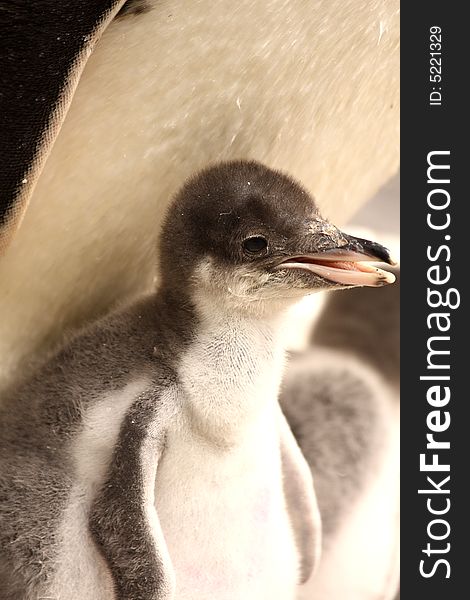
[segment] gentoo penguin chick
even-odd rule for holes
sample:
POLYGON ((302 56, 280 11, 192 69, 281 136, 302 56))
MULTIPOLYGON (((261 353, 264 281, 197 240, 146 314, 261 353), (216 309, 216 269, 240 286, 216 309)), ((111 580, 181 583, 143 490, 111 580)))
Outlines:
POLYGON ((373 599, 390 600, 395 597, 398 584, 399 528, 399 346, 400 302, 399 272, 395 270, 398 284, 375 290, 365 288, 328 293, 324 306, 314 326, 309 350, 292 355, 284 377, 280 397, 281 406, 304 455, 315 477, 315 489, 322 522, 322 553, 316 575, 299 589, 299 600, 368 600, 373 599), (341 579, 335 576, 340 571, 341 579))
POLYGON ((393 280, 392 275, 367 265, 367 260, 390 262, 389 252, 378 244, 348 236, 321 218, 310 195, 290 178, 254 162, 239 161, 214 166, 191 178, 177 195, 169 211, 160 238, 160 286, 157 292, 93 325, 67 345, 17 389, 11 390, 4 402, 1 429, 0 587, 4 600, 51 598, 58 600, 288 600, 294 598, 297 582, 308 579, 317 557, 321 529, 310 473, 276 401, 284 363, 283 333, 289 307, 306 294, 329 287, 380 286, 393 280))

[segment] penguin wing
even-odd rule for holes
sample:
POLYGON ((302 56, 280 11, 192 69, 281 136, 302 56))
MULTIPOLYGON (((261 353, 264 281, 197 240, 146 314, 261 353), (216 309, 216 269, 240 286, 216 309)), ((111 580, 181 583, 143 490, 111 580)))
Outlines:
POLYGON ((124 0, 60 0, 34 0, 17 0, 13 3, 0 0, 0 49, 1 129, 0 162, 2 166, 0 181, 0 256, 12 238, 21 221, 36 181, 64 119, 83 68, 95 44, 108 24, 122 5, 124 0))
POLYGON ((321 544, 321 521, 311 471, 298 445, 287 421, 279 407, 279 421, 281 456, 283 473, 284 489, 288 511, 294 529, 294 533, 301 560, 300 583, 305 583, 310 577, 319 559, 321 544))
POLYGON ((154 500, 154 489, 158 462, 163 453, 165 440, 165 431, 162 418, 158 413, 155 394, 144 394, 136 400, 128 411, 123 421, 106 480, 92 506, 89 519, 89 527, 93 538, 106 562, 113 580, 116 600, 168 600, 173 597, 174 579, 173 569, 156 511, 154 500))

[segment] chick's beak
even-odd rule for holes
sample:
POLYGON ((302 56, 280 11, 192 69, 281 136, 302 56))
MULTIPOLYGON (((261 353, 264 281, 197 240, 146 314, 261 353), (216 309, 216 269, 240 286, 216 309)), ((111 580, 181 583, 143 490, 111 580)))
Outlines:
POLYGON ((396 263, 391 257, 389 250, 378 243, 345 234, 329 225, 327 231, 322 234, 322 242, 321 249, 314 252, 304 252, 290 256, 277 265, 277 269, 285 269, 309 271, 321 277, 327 281, 344 286, 363 286, 378 287, 395 282, 395 276, 391 273, 371 265, 377 262, 395 265, 396 263))

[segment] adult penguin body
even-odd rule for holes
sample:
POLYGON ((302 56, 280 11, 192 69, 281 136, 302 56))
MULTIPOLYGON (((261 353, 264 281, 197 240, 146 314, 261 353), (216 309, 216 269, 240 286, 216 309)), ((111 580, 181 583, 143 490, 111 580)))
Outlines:
POLYGON ((108 311, 114 303, 128 299, 151 287, 155 275, 154 246, 167 201, 185 177, 214 160, 249 157, 292 173, 316 194, 318 204, 327 216, 340 224, 396 171, 398 162, 398 1, 322 0, 318 2, 267 0, 177 2, 173 1, 57 0, 0 1, 0 27, 4 27, 5 55, 1 72, 2 108, 1 152, 0 203, 4 208, 2 256, 0 260, 0 386, 21 373, 23 361, 40 356, 59 342, 65 333, 108 311))

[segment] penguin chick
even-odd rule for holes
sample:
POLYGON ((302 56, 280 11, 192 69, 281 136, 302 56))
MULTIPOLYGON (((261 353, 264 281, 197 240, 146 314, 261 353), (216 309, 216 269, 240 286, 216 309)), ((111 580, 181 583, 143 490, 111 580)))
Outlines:
POLYGON ((395 597, 398 584, 399 444, 399 339, 400 304, 399 270, 394 270, 398 283, 375 290, 364 288, 329 293, 312 333, 310 349, 292 356, 283 380, 279 402, 315 478, 315 489, 322 522, 322 550, 319 568, 315 575, 299 592, 299 599, 362 600, 375 597, 390 600, 395 597), (341 579, 335 576, 340 571, 341 579))
POLYGON ((310 195, 289 177, 253 162, 236 161, 211 167, 189 180, 176 197, 168 213, 160 238, 161 284, 157 292, 91 326, 73 340, 5 399, 1 423, 0 587, 5 600, 52 598, 59 600, 264 600, 293 600, 298 582, 308 579, 318 556, 320 524, 310 472, 276 401, 285 358, 283 337, 289 307, 303 296, 321 289, 361 285, 378 286, 393 280, 389 274, 366 265, 369 260, 390 262, 389 252, 380 245, 346 235, 321 218, 310 195))

